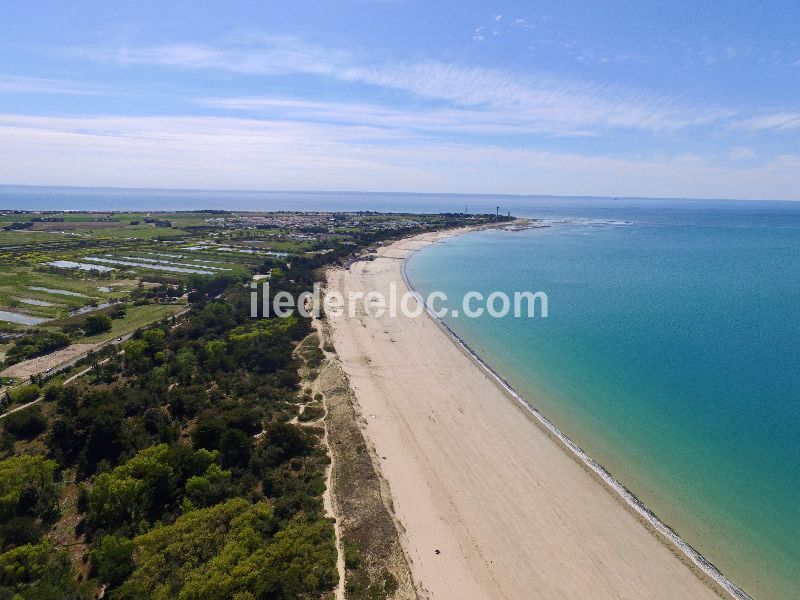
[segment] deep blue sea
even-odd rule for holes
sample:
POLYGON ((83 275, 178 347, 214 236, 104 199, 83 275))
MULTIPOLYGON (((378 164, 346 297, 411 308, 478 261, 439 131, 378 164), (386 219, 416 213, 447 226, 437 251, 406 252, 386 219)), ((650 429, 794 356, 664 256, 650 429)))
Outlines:
POLYGON ((442 290, 455 300, 468 290, 545 291, 550 299, 548 319, 446 318, 448 324, 521 393, 724 573, 756 598, 800 598, 800 381, 800 203, 680 200, 300 192, 236 192, 0 187, 0 209, 85 210, 366 210, 423 212, 504 212, 542 219, 547 227, 518 232, 488 231, 450 238, 415 255, 407 265, 411 282, 423 292, 442 290))
POLYGON ((445 317, 445 321, 522 394, 724 573, 756 598, 800 598, 800 247, 800 203, 633 201, 552 200, 525 209, 525 213, 545 217, 550 227, 519 232, 487 231, 449 238, 414 255, 407 266, 410 280, 423 294, 443 290, 456 308, 466 291, 545 291, 549 298, 548 319, 445 317))

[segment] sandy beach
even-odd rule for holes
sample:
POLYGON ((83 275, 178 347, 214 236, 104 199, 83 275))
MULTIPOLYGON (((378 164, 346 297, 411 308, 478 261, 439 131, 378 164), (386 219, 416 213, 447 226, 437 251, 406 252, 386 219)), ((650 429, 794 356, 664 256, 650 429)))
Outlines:
MULTIPOLYGON (((352 318, 345 314, 329 318, 334 345, 365 422, 364 434, 373 449, 389 487, 401 538, 419 594, 425 598, 719 598, 720 593, 690 569, 674 548, 660 538, 556 441, 428 317, 368 317, 361 311, 352 318)), ((407 290, 402 277, 403 259, 421 247, 436 241, 442 234, 426 234, 382 248, 375 260, 354 263, 349 270, 330 270, 328 287, 341 293, 377 291, 387 294, 393 281, 401 294, 407 290)))

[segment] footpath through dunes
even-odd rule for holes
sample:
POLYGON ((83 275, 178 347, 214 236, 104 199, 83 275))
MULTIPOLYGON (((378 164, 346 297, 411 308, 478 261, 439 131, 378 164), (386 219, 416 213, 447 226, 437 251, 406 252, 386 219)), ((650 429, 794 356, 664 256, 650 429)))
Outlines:
MULTIPOLYGON (((388 483, 414 580, 422 597, 457 598, 647 598, 717 598, 720 594, 690 569, 678 556, 537 424, 426 315, 417 318, 384 316, 377 318, 358 310, 354 317, 329 315, 332 339, 367 426, 365 431, 388 483)), ((400 296, 407 291, 402 275, 402 258, 438 238, 440 234, 426 234, 381 248, 378 259, 354 263, 349 270, 330 270, 327 286, 340 293, 377 291, 389 295, 390 283, 396 283, 400 296)))

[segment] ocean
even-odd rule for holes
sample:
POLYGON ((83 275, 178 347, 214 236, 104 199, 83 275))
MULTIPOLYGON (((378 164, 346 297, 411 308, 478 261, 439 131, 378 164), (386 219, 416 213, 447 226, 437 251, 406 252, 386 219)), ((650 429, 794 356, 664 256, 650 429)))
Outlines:
POLYGON ((464 212, 495 213, 498 206, 505 212, 529 203, 529 199, 522 199, 518 196, 498 196, 451 194, 421 194, 362 192, 178 190, 150 189, 62 187, 0 185, 0 209, 25 210, 126 211, 176 211, 221 209, 235 211, 275 211, 286 210, 309 211, 384 211, 417 213, 464 212))
POLYGON ((423 293, 441 289, 453 300, 470 290, 545 291, 550 299, 548 319, 445 318, 448 325, 517 390, 726 575, 756 598, 797 598, 800 587, 800 346, 800 203, 773 202, 537 197, 430 194, 181 191, 0 186, 0 209, 55 210, 370 210, 404 212, 500 212, 541 219, 546 227, 517 232, 487 231, 449 238, 414 255, 406 266, 411 282, 423 293))
POLYGON ((550 199, 518 211, 544 218, 545 227, 518 232, 486 231, 450 238, 414 254, 406 266, 410 281, 424 295, 439 289, 451 298, 448 308, 458 307, 466 291, 543 291, 549 295, 548 318, 444 318, 445 322, 522 395, 728 577, 756 598, 797 598, 800 587, 800 363, 800 203, 550 199))

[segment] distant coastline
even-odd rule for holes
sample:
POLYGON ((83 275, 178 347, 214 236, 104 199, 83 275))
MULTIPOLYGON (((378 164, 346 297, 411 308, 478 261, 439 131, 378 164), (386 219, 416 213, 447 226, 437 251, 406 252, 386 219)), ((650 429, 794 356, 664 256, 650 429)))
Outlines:
POLYGON ((577 206, 588 202, 599 205, 671 203, 675 205, 692 204, 752 203, 761 206, 797 203, 799 199, 737 199, 575 195, 565 196, 546 194, 480 194, 468 193, 335 190, 194 189, 178 188, 147 188, 0 184, 0 210, 89 211, 116 212, 139 211, 164 212, 219 209, 222 205, 232 211, 304 210, 311 211, 328 211, 373 210, 387 212, 477 212, 494 213, 498 204, 502 213, 509 211, 518 216, 534 216, 533 208, 540 212, 542 205, 564 203, 577 206))

